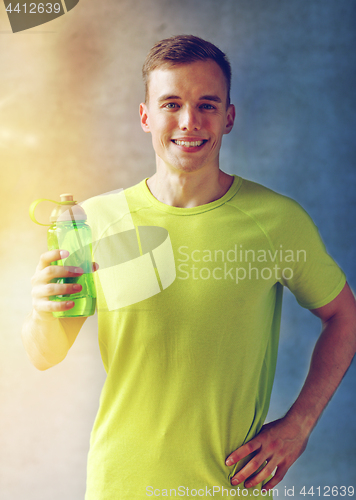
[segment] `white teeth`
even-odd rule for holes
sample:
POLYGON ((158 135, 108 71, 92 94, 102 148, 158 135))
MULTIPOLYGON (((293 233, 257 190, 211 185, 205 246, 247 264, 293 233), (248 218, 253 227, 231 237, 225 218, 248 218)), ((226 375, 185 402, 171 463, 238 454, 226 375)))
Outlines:
POLYGON ((174 142, 178 145, 188 147, 195 147, 200 146, 202 145, 204 141, 198 141, 190 142, 186 141, 174 140, 174 142))

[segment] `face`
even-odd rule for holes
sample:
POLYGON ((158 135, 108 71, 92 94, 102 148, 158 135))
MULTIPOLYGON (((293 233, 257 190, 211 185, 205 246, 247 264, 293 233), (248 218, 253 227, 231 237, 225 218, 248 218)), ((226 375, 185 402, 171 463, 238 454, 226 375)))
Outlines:
POLYGON ((219 153, 223 134, 229 134, 233 126, 235 114, 234 105, 227 106, 227 87, 224 75, 220 67, 213 60, 207 60, 156 69, 150 73, 148 92, 148 102, 140 105, 141 126, 145 132, 151 133, 153 146, 156 154, 157 169, 164 168, 175 171, 190 172, 205 168, 207 170, 219 168, 219 153))

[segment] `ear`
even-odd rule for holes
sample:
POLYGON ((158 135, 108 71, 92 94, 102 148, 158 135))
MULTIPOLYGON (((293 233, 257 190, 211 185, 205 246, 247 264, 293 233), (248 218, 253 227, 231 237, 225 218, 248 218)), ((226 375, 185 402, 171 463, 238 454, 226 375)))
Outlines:
POLYGON ((148 108, 146 103, 141 103, 139 109, 141 121, 141 126, 144 131, 144 132, 149 133, 150 131, 148 113, 148 108))
POLYGON ((235 118, 236 111, 235 110, 235 106, 232 104, 230 104, 228 108, 227 113, 225 129, 224 135, 230 133, 233 127, 235 118))

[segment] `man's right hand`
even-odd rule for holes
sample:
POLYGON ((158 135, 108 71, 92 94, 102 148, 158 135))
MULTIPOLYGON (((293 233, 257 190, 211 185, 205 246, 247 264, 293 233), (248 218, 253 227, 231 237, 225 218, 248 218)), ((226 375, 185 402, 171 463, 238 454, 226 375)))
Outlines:
MULTIPOLYGON (((49 300, 54 295, 74 294, 80 292, 81 286, 77 283, 59 284, 51 281, 57 278, 77 278, 83 274, 83 269, 57 265, 51 265, 51 263, 67 257, 69 253, 64 250, 52 250, 42 254, 34 275, 32 279, 32 298, 33 310, 25 321, 22 330, 22 339, 27 353, 32 363, 40 370, 44 370, 61 362, 74 342, 87 317, 69 317, 57 318, 53 316, 52 312, 70 310, 74 305, 74 300, 60 301, 49 300)), ((98 265, 93 263, 93 271, 98 270, 98 265)))
POLYGON ((60 284, 50 282, 54 279, 63 278, 74 278, 83 275, 83 270, 79 268, 57 265, 51 265, 51 263, 68 257, 69 252, 65 250, 52 250, 42 254, 34 275, 31 280, 32 286, 32 302, 34 314, 40 318, 47 319, 53 318, 52 312, 65 311, 74 307, 74 300, 62 301, 56 301, 50 300, 50 296, 70 294, 75 294, 81 291, 82 287, 79 283, 60 284))

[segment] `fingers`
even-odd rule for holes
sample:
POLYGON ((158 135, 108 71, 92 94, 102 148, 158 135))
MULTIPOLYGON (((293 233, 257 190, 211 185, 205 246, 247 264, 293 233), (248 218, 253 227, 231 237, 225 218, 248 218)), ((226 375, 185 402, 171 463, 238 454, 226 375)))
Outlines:
POLYGON ((69 295, 79 293, 82 289, 81 285, 77 283, 62 284, 54 283, 50 283, 46 284, 41 284, 33 287, 32 294, 32 304, 34 309, 39 313, 44 313, 64 311, 68 310, 74 307, 74 301, 68 297, 69 300, 60 300, 58 301, 50 300, 50 297, 57 295, 69 295))
POLYGON ((265 436, 260 435, 253 439, 248 443, 244 445, 231 454, 226 461, 227 465, 230 464, 230 460, 232 459, 232 463, 236 463, 250 454, 251 454, 251 457, 245 466, 234 475, 231 481, 232 485, 240 484, 244 482, 245 487, 248 488, 255 487, 263 481, 269 478, 269 476, 273 473, 277 466, 282 465, 282 463, 277 463, 282 459, 277 452, 277 447, 274 442, 266 441, 265 436))
POLYGON ((230 454, 226 461, 226 465, 233 465, 244 458, 248 457, 246 465, 233 476, 231 480, 231 484, 236 485, 244 482, 245 488, 251 488, 256 486, 264 481, 268 480, 263 489, 271 489, 281 481, 290 467, 304 451, 307 445, 308 437, 299 432, 298 428, 293 421, 291 422, 283 418, 263 426, 259 434, 249 442, 230 454), (269 477, 276 471, 272 479, 269 477))
POLYGON ((32 284, 32 302, 33 308, 37 315, 43 316, 48 316, 48 313, 68 310, 74 307, 74 302, 70 300, 55 301, 50 299, 51 296, 58 295, 69 295, 78 293, 82 290, 82 286, 77 283, 55 283, 60 278, 79 278, 83 273, 83 269, 68 266, 58 265, 50 265, 53 263, 69 256, 69 252, 65 250, 52 250, 42 254, 34 275, 31 280, 32 284))
POLYGON ((38 299, 45 297, 49 297, 55 295, 66 295, 78 293, 82 290, 82 286, 78 283, 68 283, 63 284, 53 283, 49 283, 44 285, 40 285, 34 288, 32 294, 33 298, 38 299))
POLYGON ((272 489, 283 479, 286 474, 288 470, 287 468, 278 467, 276 472, 274 476, 266 483, 264 484, 263 488, 264 490, 268 490, 272 489))
POLYGON ((69 256, 69 252, 65 250, 56 249, 56 250, 47 251, 41 255, 39 263, 36 270, 40 271, 51 265, 51 263, 65 258, 69 256))
POLYGON ((261 448, 261 443, 256 439, 252 439, 251 441, 243 445, 239 448, 230 454, 225 461, 226 465, 230 466, 234 464, 261 448))
MULTIPOLYGON (((75 306, 73 300, 61 300, 55 301, 50 299, 52 296, 77 294, 82 290, 82 286, 78 283, 56 283, 56 280, 63 278, 78 278, 83 275, 84 271, 81 267, 77 267, 61 265, 55 263, 70 256, 67 250, 58 249, 44 252, 41 256, 34 275, 31 280, 32 284, 32 302, 34 310, 39 314, 43 313, 46 315, 51 312, 65 311, 75 306)), ((97 271, 99 267, 97 263, 92 263, 92 272, 97 271)))
POLYGON ((36 316, 42 319, 44 319, 48 317, 52 319, 53 317, 51 313, 54 312, 61 312, 69 310, 73 308, 75 304, 74 300, 62 301, 56 301, 46 300, 42 300, 34 301, 33 308, 36 316))
MULTIPOLYGON (((36 269, 36 273, 44 270, 48 268, 52 268, 56 266, 50 266, 54 262, 61 261, 69 256, 69 252, 66 250, 55 249, 57 250, 53 250, 45 252, 41 255, 39 263, 36 269)), ((100 266, 94 262, 92 264, 92 271, 94 272, 98 270, 100 266)), ((71 270, 77 274, 76 267, 71 266, 66 268, 67 270, 71 270)), ((66 266, 59 266, 62 270, 66 266)), ((53 277, 58 277, 57 275, 53 277)), ((54 270, 52 269, 51 273, 54 270)))
MULTIPOLYGON (((233 452, 229 456, 226 460, 226 465, 230 466, 251 455, 251 457, 245 466, 232 477, 231 484, 236 485, 244 482, 248 478, 252 475, 256 473, 260 467, 264 464, 266 460, 262 453, 258 453, 261 449, 262 445, 258 438, 255 438, 250 441, 233 452)), ((250 487, 246 483, 245 484, 246 487, 250 487)))
MULTIPOLYGON (((241 469, 231 480, 231 484, 236 485, 241 483, 245 481, 257 471, 262 467, 266 460, 261 455, 263 454, 258 454, 248 462, 246 466, 241 469)), ((270 475, 266 471, 266 467, 262 468, 262 473, 258 473, 263 476, 260 481, 256 482, 255 477, 251 484, 245 483, 245 486, 248 487, 256 485, 264 479, 266 479, 270 475)))
MULTIPOLYGON (((250 470, 246 470, 244 477, 243 481, 246 488, 251 488, 256 486, 266 480, 272 475, 276 468, 272 460, 266 463, 266 461, 262 463, 259 467, 252 472, 250 470)), ((279 475, 278 474, 277 479, 281 474, 282 467, 278 467, 279 475)), ((283 475, 278 479, 277 483, 283 478, 286 472, 286 470, 283 475)), ((240 484, 238 482, 234 484, 240 484)))
POLYGON ((68 266, 50 265, 41 270, 37 270, 35 274, 31 280, 33 288, 33 292, 36 287, 48 284, 53 280, 61 278, 76 278, 80 277, 83 273, 83 269, 68 266))

